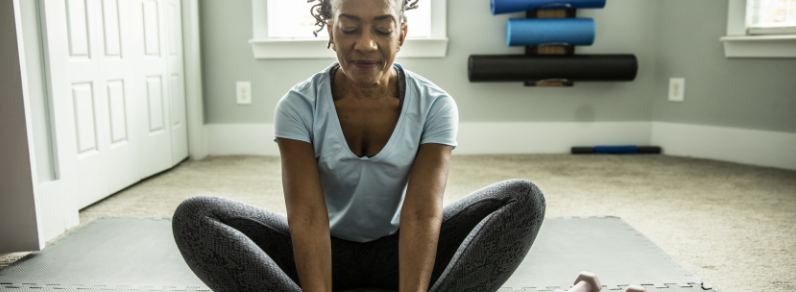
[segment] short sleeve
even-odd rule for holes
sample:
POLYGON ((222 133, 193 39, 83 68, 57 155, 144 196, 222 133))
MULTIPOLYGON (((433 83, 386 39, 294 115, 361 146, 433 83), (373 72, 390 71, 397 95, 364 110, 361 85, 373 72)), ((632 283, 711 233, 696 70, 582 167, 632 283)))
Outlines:
POLYGON ((275 137, 302 141, 312 143, 311 135, 312 131, 312 125, 313 109, 312 104, 298 92, 291 90, 278 103, 275 112, 275 137))
POLYGON ((423 132, 421 136, 420 144, 433 143, 449 145, 455 148, 457 144, 456 140, 458 128, 458 110, 455 102, 453 98, 447 95, 441 95, 434 100, 430 108, 423 126, 423 132))

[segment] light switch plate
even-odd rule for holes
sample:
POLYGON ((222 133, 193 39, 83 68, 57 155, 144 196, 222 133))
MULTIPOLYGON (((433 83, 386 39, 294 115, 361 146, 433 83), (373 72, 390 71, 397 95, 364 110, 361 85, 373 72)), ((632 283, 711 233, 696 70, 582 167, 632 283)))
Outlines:
POLYGON ((668 101, 683 102, 684 100, 684 94, 685 78, 670 78, 669 89, 669 94, 668 101))
POLYGON ((252 104, 251 89, 251 81, 237 81, 236 84, 236 88, 237 104, 252 104))

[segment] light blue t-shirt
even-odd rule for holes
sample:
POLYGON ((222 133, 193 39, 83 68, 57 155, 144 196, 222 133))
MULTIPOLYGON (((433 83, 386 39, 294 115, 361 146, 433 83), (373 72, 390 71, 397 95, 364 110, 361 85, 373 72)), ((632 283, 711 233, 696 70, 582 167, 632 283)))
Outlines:
POLYGON ((419 75, 404 69, 405 83, 405 94, 399 119, 386 145, 377 155, 370 157, 358 157, 348 147, 337 116, 331 90, 330 69, 337 67, 336 62, 309 79, 296 85, 278 101, 275 113, 275 137, 304 141, 313 145, 330 222, 330 232, 332 236, 351 241, 365 242, 396 233, 399 226, 400 213, 412 165, 421 144, 434 143, 456 146, 456 138, 458 126, 458 113, 455 101, 442 89, 419 75))

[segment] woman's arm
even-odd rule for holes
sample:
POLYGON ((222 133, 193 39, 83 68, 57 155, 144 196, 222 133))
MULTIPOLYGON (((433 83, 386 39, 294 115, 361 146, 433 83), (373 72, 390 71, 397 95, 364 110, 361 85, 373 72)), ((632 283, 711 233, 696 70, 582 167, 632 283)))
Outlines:
POLYGON ((277 138, 281 156, 283 189, 287 208, 288 221, 294 252, 296 266, 302 290, 309 292, 332 292, 331 248, 328 216, 313 149, 310 143, 296 140, 277 138))
POLYGON ((412 168, 406 194, 401 212, 399 233, 399 292, 427 292, 435 260, 440 227, 443 215, 443 197, 447 179, 448 167, 452 147, 447 145, 429 143, 421 145, 412 168))

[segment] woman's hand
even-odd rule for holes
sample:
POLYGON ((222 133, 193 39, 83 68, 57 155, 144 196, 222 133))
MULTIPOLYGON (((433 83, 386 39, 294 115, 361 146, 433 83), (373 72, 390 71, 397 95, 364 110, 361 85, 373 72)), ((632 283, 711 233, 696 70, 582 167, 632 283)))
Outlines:
POLYGON ((296 140, 277 138, 281 156, 283 189, 287 208, 288 220, 296 265, 302 291, 323 292, 332 292, 332 284, 331 248, 328 215, 315 159, 313 146, 309 143, 296 140))
POLYGON ((452 146, 428 143, 421 145, 412 169, 401 213, 399 233, 399 292, 413 292, 428 291, 431 274, 433 270, 443 213, 443 197, 447 179, 448 167, 452 146))

